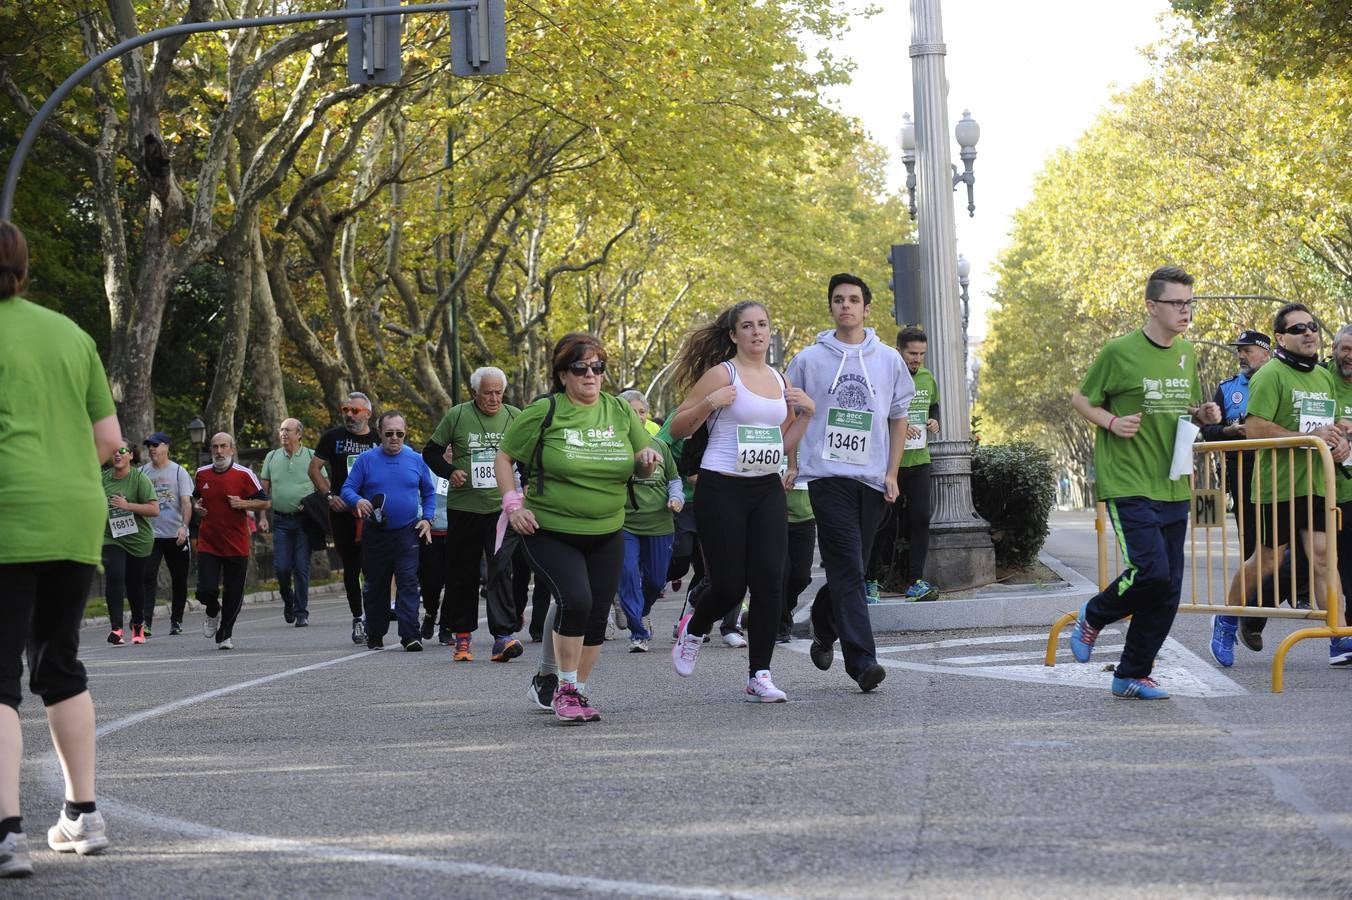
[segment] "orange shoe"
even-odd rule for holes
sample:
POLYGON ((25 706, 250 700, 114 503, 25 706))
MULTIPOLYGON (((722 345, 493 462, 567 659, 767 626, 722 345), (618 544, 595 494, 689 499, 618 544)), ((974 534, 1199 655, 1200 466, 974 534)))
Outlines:
POLYGON ((453 661, 472 661, 473 657, 470 648, 472 634, 465 632, 455 634, 453 657, 453 661))
POLYGON ((131 625, 132 635, 132 644, 141 644, 145 643, 145 630, 143 625, 131 625))

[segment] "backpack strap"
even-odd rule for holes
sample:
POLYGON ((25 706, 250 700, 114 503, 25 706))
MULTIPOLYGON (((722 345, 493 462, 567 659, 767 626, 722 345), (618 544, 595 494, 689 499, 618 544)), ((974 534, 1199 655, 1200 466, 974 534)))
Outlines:
POLYGON ((532 455, 531 467, 535 480, 534 492, 538 495, 543 493, 544 487, 543 458, 543 442, 547 431, 552 425, 556 408, 557 393, 550 393, 548 400, 548 406, 546 414, 542 422, 534 451, 532 455))

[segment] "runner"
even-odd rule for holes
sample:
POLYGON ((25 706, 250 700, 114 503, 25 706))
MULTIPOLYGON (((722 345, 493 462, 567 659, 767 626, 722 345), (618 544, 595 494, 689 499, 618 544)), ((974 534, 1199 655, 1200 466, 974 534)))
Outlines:
MULTIPOLYGON (((631 652, 648 652, 652 637, 647 616, 665 584, 675 533, 674 516, 684 507, 682 485, 671 451, 665 442, 654 436, 648 445, 661 455, 661 462, 647 478, 631 478, 628 501, 625 506, 624 533, 625 555, 619 593, 629 631, 631 652)), ((632 407, 636 401, 629 399, 632 407)))
POLYGON ((136 452, 125 443, 115 451, 111 464, 104 468, 102 476, 103 489, 108 502, 107 522, 102 553, 105 593, 110 622, 108 643, 118 646, 125 645, 123 622, 123 598, 127 598, 131 614, 131 643, 140 645, 146 641, 146 602, 144 568, 153 546, 153 529, 148 519, 159 515, 160 504, 149 478, 133 466, 136 452))
POLYGON ((810 424, 799 457, 801 478, 806 481, 816 521, 818 544, 829 589, 819 591, 812 606, 813 641, 809 657, 823 671, 832 665, 836 636, 841 640, 846 672, 865 693, 874 689, 885 677, 885 669, 878 663, 866 596, 865 569, 886 504, 898 497, 897 475, 904 447, 909 404, 915 391, 913 381, 898 352, 878 340, 874 330, 865 326, 871 307, 871 291, 863 280, 846 272, 831 277, 826 298, 835 329, 819 332, 815 343, 796 356, 787 370, 790 379, 804 388, 822 412, 810 424))
POLYGON ((153 520, 154 544, 144 567, 145 635, 150 636, 158 584, 158 575, 161 559, 166 563, 170 576, 170 635, 182 634, 182 623, 187 597, 187 581, 191 558, 188 524, 191 520, 193 480, 191 474, 179 464, 168 459, 170 439, 165 432, 153 432, 143 443, 148 449, 150 461, 140 469, 150 480, 157 494, 160 512, 153 520))
POLYGON ((198 540, 198 579, 196 598, 205 608, 203 635, 213 639, 220 650, 234 650, 233 626, 241 609, 251 542, 248 515, 249 511, 269 509, 270 501, 252 470, 235 462, 236 447, 232 435, 222 432, 213 436, 210 442, 212 463, 197 469, 194 484, 195 508, 202 517, 198 540))
POLYGON ((1190 489, 1187 478, 1169 479, 1179 419, 1190 414, 1200 425, 1220 422, 1220 411, 1214 402, 1202 403, 1193 345, 1180 337, 1192 320, 1193 277, 1180 268, 1166 265, 1151 273, 1144 291, 1147 319, 1141 329, 1109 341, 1096 357, 1071 401, 1073 410, 1097 427, 1095 444, 1096 496, 1107 503, 1127 569, 1103 590, 1082 607, 1069 643, 1075 660, 1087 663, 1101 628, 1131 615, 1124 648, 1110 687, 1114 697, 1165 700, 1170 695, 1150 677, 1154 661, 1173 624, 1181 592, 1190 489))
POLYGON ((748 674, 744 694, 749 701, 784 702, 787 695, 772 682, 770 666, 782 610, 783 569, 787 546, 787 505, 780 473, 787 455, 792 454, 814 411, 813 400, 765 362, 771 332, 769 315, 763 304, 745 300, 722 312, 715 321, 695 330, 685 342, 677 362, 675 381, 688 395, 669 422, 671 436, 688 439, 704 425, 708 434, 695 485, 695 514, 709 587, 680 623, 672 657, 676 672, 683 677, 693 674, 702 642, 712 624, 739 606, 750 588, 748 674))
MULTIPOLYGON (((272 500, 274 567, 283 604, 284 621, 303 627, 308 626, 308 594, 311 550, 302 501, 314 487, 307 473, 314 458, 313 451, 301 445, 304 425, 296 418, 286 418, 279 426, 280 447, 269 451, 263 463, 260 478, 263 489, 272 500)), ((267 519, 261 518, 265 528, 267 519)))

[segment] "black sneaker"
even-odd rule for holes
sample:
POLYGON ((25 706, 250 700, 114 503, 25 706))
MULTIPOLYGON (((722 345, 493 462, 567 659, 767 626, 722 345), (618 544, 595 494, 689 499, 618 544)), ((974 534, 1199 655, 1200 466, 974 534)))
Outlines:
POLYGON ((293 603, 289 600, 284 600, 283 614, 284 620, 288 625, 294 623, 296 617, 294 611, 293 603))
POLYGON ((359 618, 354 618, 352 626, 351 639, 354 644, 360 644, 367 640, 367 636, 363 620, 359 618))
POLYGON ((537 674, 531 679, 528 695, 532 703, 539 708, 546 711, 553 711, 552 701, 558 685, 558 678, 556 674, 537 674))
POLYGON ((881 665, 875 662, 863 671, 856 680, 862 692, 867 693, 875 689, 886 678, 886 671, 881 665))
POLYGON ((1263 650, 1262 621, 1255 622, 1248 618, 1240 618, 1239 636, 1241 640, 1248 649, 1257 652, 1263 650))
POLYGON ((407 652, 421 652, 423 649, 423 645, 419 639, 412 639, 407 641, 401 640, 402 648, 407 652))
POLYGON ((814 637, 809 650, 809 655, 814 665, 820 670, 825 671, 830 669, 834 659, 833 641, 829 644, 823 643, 814 637))
POLYGON ((295 627, 299 628, 308 627, 308 616, 304 614, 299 614, 296 616, 295 627))
POLYGON ((170 631, 170 635, 180 635, 184 632, 181 623, 176 621, 171 621, 170 631))
POLYGON ((435 624, 434 617, 429 614, 424 616, 421 627, 420 633, 423 640, 431 640, 435 632, 435 624))
POLYGON ((383 638, 368 638, 364 640, 368 650, 379 650, 384 648, 383 638))

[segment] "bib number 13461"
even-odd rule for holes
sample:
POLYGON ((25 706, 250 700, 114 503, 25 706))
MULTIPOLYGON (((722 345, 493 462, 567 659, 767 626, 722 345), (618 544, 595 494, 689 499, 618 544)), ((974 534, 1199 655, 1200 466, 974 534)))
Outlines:
POLYGON ((767 474, 777 474, 780 470, 784 455, 781 429, 777 426, 738 425, 737 430, 738 445, 737 470, 744 473, 767 474))
POLYGON ((857 465, 867 465, 869 458, 869 443, 872 426, 872 412, 849 410, 833 407, 828 410, 822 457, 827 460, 857 465))

